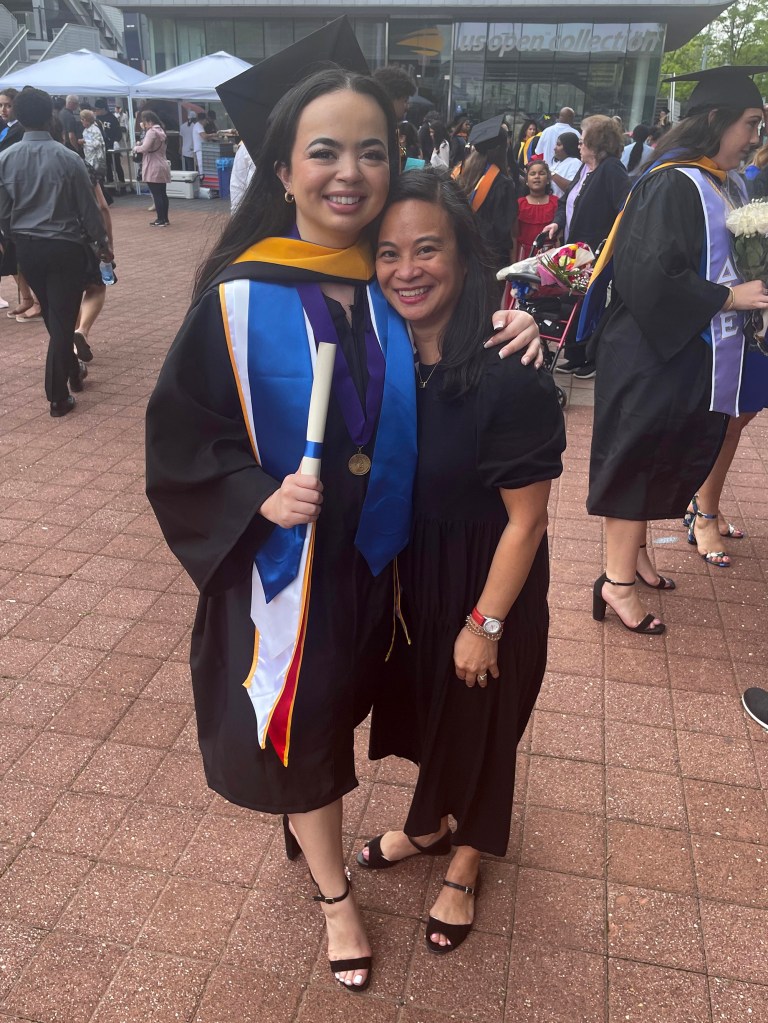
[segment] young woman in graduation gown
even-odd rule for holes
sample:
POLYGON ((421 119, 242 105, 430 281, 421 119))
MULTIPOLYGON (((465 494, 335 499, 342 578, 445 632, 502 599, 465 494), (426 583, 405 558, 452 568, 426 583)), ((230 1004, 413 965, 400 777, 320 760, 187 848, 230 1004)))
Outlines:
POLYGON ((475 213, 479 229, 485 242, 493 269, 498 270, 514 261, 516 253, 518 226, 517 184, 510 176, 507 162, 508 150, 508 131, 501 117, 497 116, 475 126, 470 134, 470 141, 473 151, 464 162, 459 181, 475 213))
MULTIPOLYGON (((761 282, 739 283, 724 219, 732 205, 730 171, 735 169, 755 142, 762 114, 759 91, 743 73, 734 88, 728 75, 710 89, 713 98, 694 89, 691 114, 670 131, 656 150, 656 162, 634 187, 596 267, 579 326, 583 336, 589 334, 612 269, 615 295, 599 329, 598 365, 588 501, 589 512, 606 518, 606 570, 594 586, 593 613, 600 620, 609 604, 627 629, 658 636, 666 626, 652 614, 646 614, 635 588, 637 580, 657 589, 674 589, 674 582, 657 574, 645 551, 647 520, 679 517, 709 472, 721 446, 728 416, 737 414, 743 342, 742 310, 768 307, 768 296, 761 282)), ((701 542, 711 551, 718 551, 717 537, 705 536, 706 529, 717 529, 717 523, 702 518, 701 542)))
POLYGON ((199 738, 208 784, 228 800, 253 809, 283 815, 288 853, 304 852, 327 919, 331 968, 337 980, 355 992, 366 989, 371 975, 370 947, 344 873, 342 843, 342 797, 356 786, 352 732, 369 712, 392 637, 396 594, 393 561, 408 539, 416 449, 413 357, 405 326, 371 280, 374 266, 365 231, 382 210, 399 158, 392 105, 375 82, 339 69, 318 72, 291 89, 273 111, 249 189, 198 277, 195 299, 161 372, 147 414, 147 492, 166 539, 201 591, 192 640, 191 662, 199 738), (322 483, 300 473, 317 340, 337 341, 334 381, 322 454, 322 483))
POLYGON ((406 757, 419 765, 418 781, 404 829, 373 838, 357 857, 368 870, 390 867, 409 855, 454 853, 440 894, 431 912, 425 938, 429 950, 442 955, 458 947, 471 929, 481 852, 503 857, 509 840, 517 745, 531 714, 545 670, 548 628, 547 503, 552 479, 561 475, 565 433, 552 379, 513 357, 502 361, 480 346, 491 295, 484 246, 467 202, 452 180, 430 171, 409 173, 397 182, 381 227, 377 252, 377 276, 384 293, 409 323, 417 352, 418 460, 411 541, 400 563, 404 620, 411 642, 397 636, 390 682, 375 696, 369 755, 406 757), (450 834, 448 815, 456 818, 457 830, 450 834))

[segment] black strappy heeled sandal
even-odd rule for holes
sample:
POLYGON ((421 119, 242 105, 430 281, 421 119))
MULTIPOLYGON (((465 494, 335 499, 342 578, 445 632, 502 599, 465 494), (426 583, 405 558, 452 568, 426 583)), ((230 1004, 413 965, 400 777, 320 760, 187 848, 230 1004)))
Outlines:
MULTIPOLYGON (((637 581, 627 582, 620 582, 612 580, 604 573, 594 582, 593 593, 593 619, 597 621, 603 621, 608 603, 602 595, 602 587, 604 583, 617 586, 635 586, 637 581)), ((666 625, 660 621, 658 625, 651 625, 657 617, 650 613, 645 616, 640 623, 633 627, 626 624, 611 605, 621 624, 629 631, 641 634, 652 635, 662 635, 666 629, 666 625)))
MULTIPOLYGON (((372 956, 364 956, 356 958, 339 960, 330 960, 330 968, 335 980, 345 989, 357 993, 363 992, 369 987, 372 975, 372 956), (336 973, 367 970, 367 975, 361 984, 357 985, 339 980, 336 976, 336 973)), ((313 897, 313 901, 328 905, 332 905, 342 902, 349 896, 351 889, 351 884, 348 878, 346 889, 341 896, 332 898, 326 897, 318 890, 319 894, 313 897)))
MULTIPOLYGON (((464 924, 448 924, 429 915, 425 935, 425 940, 428 950, 434 954, 443 955, 455 950, 465 941, 472 929, 474 923, 464 924), (431 940, 431 934, 436 932, 444 935, 451 944, 441 945, 431 940)), ((478 894, 480 880, 478 876, 474 886, 467 886, 443 879, 442 885, 463 892, 474 897, 478 894)))
MULTIPOLYGON (((639 572, 636 572, 636 578, 646 586, 653 589, 670 591, 676 589, 676 584, 674 580, 657 573, 659 577, 659 582, 656 584, 648 582, 639 572)), ((640 549, 646 549, 646 544, 641 544, 640 549)))
MULTIPOLYGON (((381 842, 384 835, 379 835, 364 844, 369 851, 369 855, 366 861, 362 849, 357 855, 356 860, 359 865, 367 869, 375 870, 388 869, 397 865, 413 857, 406 857, 396 860, 389 860, 384 857, 381 851, 381 842)), ((449 854, 452 847, 452 832, 449 828, 444 835, 440 836, 436 841, 427 846, 422 846, 409 836, 405 836, 414 847, 419 855, 432 856, 440 856, 449 854)))
POLYGON ((297 859, 302 852, 301 847, 297 839, 290 829, 289 823, 289 818, 287 814, 283 814, 282 819, 286 857, 290 861, 297 859))

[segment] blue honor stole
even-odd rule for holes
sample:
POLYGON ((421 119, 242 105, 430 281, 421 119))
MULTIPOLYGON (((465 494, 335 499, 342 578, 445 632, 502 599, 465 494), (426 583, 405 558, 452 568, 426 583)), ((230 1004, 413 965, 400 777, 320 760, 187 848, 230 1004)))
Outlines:
MULTIPOLYGON (((297 470, 305 453, 307 420, 313 377, 316 342, 295 286, 242 279, 222 286, 230 328, 242 336, 232 347, 243 352, 243 331, 247 337, 246 366, 240 358, 237 372, 244 409, 256 456, 265 471, 279 481, 297 470)), ((373 327, 386 361, 383 392, 367 490, 354 543, 377 576, 407 544, 410 531, 413 482, 416 465, 416 415, 412 349, 404 323, 385 300, 376 282, 367 286, 367 299, 373 327)), ((304 525, 291 528, 275 527, 268 541, 257 551, 255 562, 268 604, 297 577, 307 532, 304 525)))

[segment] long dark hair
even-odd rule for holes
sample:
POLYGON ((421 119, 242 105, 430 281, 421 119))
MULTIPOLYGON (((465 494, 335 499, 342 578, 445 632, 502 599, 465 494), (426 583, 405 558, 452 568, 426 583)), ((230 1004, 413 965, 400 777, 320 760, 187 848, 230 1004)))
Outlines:
POLYGON ((442 144, 444 142, 448 141, 448 134, 446 126, 443 121, 437 120, 430 121, 430 127, 434 137, 434 147, 437 151, 442 144))
POLYGON ((250 246, 265 238, 287 235, 295 223, 295 206, 284 202, 284 189, 274 169, 280 164, 289 166, 300 116, 305 107, 323 95, 345 90, 371 97, 386 116, 389 165, 392 181, 399 175, 399 148, 397 142, 396 121, 392 105, 382 87, 371 78, 333 67, 315 72, 290 90, 280 101, 272 113, 256 162, 256 168, 248 188, 213 249, 198 269, 195 281, 194 298, 200 296, 217 276, 250 246))
POLYGON ((539 129, 540 131, 538 123, 534 118, 528 118, 523 123, 518 136, 518 146, 526 140, 526 134, 529 126, 533 125, 538 133, 539 129))
POLYGON ((630 152, 628 160, 627 168, 629 172, 633 171, 640 163, 642 159, 644 150, 644 145, 651 131, 650 125, 640 124, 632 130, 632 136, 634 143, 630 152))
POLYGON ((420 158, 420 150, 418 134, 416 129, 409 121, 405 120, 398 124, 397 129, 399 134, 403 136, 408 157, 416 158, 420 158))
POLYGON ((488 164, 493 164, 499 168, 503 175, 509 176, 507 156, 508 152, 506 138, 492 148, 483 151, 475 150, 465 159, 459 181, 465 194, 468 198, 476 188, 478 182, 484 173, 488 164))
POLYGON ((411 171, 398 178, 392 188, 386 209, 405 201, 416 200, 438 207, 446 213, 454 232, 459 257, 466 271, 463 285, 453 314, 440 341, 443 382, 441 396, 450 400, 464 395, 480 381, 483 360, 487 355, 482 344, 488 338, 496 291, 490 266, 491 260, 478 228, 476 219, 460 188, 447 172, 441 169, 430 167, 423 170, 411 171))
POLYGON ((675 158, 688 160, 714 156, 719 150, 724 132, 740 119, 744 111, 724 106, 699 109, 676 124, 663 134, 654 151, 654 163, 663 157, 674 153, 675 158))

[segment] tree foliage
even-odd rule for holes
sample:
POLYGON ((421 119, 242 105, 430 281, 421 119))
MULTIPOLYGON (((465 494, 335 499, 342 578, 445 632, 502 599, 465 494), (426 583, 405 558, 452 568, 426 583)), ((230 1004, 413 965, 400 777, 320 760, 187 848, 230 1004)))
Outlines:
MULTIPOLYGON (((716 20, 685 45, 665 55, 662 65, 662 76, 683 74, 699 70, 704 67, 714 67, 724 65, 768 64, 768 0, 735 0, 716 20)), ((681 101, 687 99, 695 83, 678 83, 676 90, 676 100, 681 101)), ((768 87, 768 76, 756 76, 757 83, 765 92, 768 87)))

